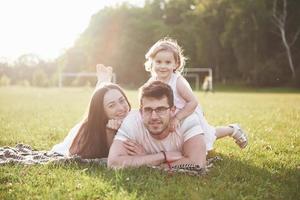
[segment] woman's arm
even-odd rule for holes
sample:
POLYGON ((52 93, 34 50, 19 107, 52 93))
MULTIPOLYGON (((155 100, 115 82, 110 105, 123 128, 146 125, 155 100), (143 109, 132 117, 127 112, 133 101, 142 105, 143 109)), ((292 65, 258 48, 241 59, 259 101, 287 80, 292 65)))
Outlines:
POLYGON ((107 124, 106 126, 107 142, 109 148, 113 142, 113 140, 117 131, 120 127, 122 123, 122 120, 110 119, 107 124))

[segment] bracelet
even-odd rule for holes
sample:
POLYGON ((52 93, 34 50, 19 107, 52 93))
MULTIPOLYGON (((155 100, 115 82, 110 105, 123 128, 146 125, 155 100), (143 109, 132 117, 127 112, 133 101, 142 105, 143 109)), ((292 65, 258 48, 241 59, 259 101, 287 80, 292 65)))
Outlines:
POLYGON ((166 152, 164 151, 160 151, 163 153, 165 162, 166 162, 169 168, 170 170, 171 168, 170 162, 167 160, 166 152))

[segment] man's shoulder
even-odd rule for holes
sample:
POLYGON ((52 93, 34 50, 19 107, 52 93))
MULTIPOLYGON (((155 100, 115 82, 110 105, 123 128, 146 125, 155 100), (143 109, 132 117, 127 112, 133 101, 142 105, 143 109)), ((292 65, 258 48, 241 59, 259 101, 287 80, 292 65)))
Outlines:
POLYGON ((197 114, 193 113, 192 114, 185 118, 182 122, 180 128, 183 131, 185 131, 194 127, 199 126, 200 126, 200 125, 197 114))
POLYGON ((192 114, 186 117, 182 122, 182 124, 192 123, 197 124, 198 124, 198 117, 196 113, 192 113, 192 114))
POLYGON ((180 127, 180 132, 183 136, 185 142, 186 141, 191 138, 197 135, 201 135, 205 133, 204 132, 200 124, 200 120, 198 118, 197 114, 194 113, 184 119, 180 127))
POLYGON ((123 129, 125 129, 137 127, 141 126, 142 120, 139 110, 131 110, 125 118, 122 123, 120 128, 123 129))
POLYGON ((140 131, 141 129, 142 123, 139 111, 137 110, 133 110, 129 112, 129 113, 123 121, 115 136, 115 140, 119 140, 124 141, 127 139, 136 139, 137 133, 142 132, 140 131))
POLYGON ((139 110, 133 109, 135 110, 131 110, 125 118, 123 122, 128 121, 138 121, 136 120, 140 119, 140 114, 139 110))

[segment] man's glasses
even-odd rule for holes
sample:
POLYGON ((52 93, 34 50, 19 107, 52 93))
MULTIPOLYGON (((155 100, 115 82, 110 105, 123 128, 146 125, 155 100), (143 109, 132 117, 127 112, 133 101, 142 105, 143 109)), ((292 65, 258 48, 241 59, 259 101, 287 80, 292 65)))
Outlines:
POLYGON ((158 107, 154 109, 153 109, 149 107, 146 107, 141 109, 143 114, 148 116, 152 115, 152 113, 154 110, 156 114, 159 115, 165 115, 170 107, 166 107, 160 106, 162 107, 158 107))

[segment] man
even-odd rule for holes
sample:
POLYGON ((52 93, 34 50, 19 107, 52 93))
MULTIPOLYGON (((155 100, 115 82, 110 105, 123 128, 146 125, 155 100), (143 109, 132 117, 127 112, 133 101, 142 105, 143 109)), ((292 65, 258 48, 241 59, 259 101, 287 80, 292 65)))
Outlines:
POLYGON ((171 87, 164 83, 159 81, 155 81, 145 84, 140 91, 140 110, 130 112, 123 122, 116 135, 113 143, 111 146, 108 158, 108 167, 120 168, 130 166, 155 165, 162 165, 169 167, 180 164, 196 164, 204 167, 206 162, 206 148, 202 129, 198 122, 195 113, 186 118, 174 132, 170 132, 169 124, 175 113, 176 108, 174 106, 173 93, 171 87), (130 141, 140 144, 143 148, 135 149, 136 145, 130 145, 130 141))

